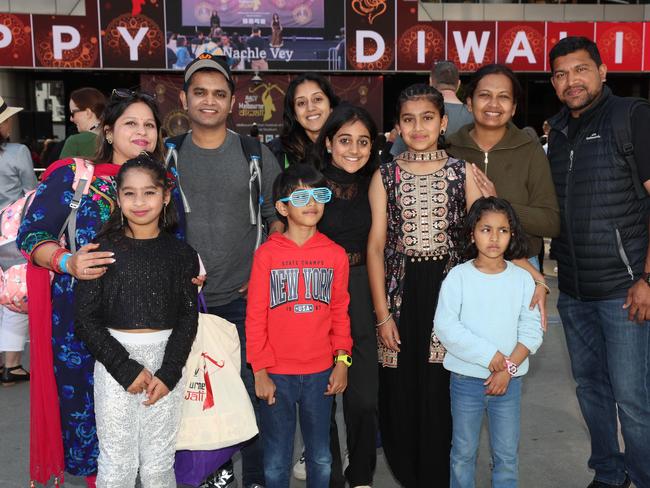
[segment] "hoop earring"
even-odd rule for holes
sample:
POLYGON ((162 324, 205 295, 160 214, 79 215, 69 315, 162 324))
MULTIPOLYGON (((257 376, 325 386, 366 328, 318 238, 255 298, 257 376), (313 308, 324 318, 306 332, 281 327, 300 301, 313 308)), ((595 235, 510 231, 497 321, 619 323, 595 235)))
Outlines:
POLYGON ((446 129, 441 129, 440 131, 440 135, 444 135, 446 131, 444 130, 446 129))
POLYGON ((123 213, 120 208, 120 219, 121 227, 124 227, 124 217, 123 213))

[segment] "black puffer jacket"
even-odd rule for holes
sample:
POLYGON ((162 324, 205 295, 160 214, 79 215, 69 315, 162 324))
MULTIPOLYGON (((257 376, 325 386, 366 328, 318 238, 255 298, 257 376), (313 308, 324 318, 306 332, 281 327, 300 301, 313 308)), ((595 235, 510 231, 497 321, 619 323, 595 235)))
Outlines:
POLYGON ((625 297, 629 288, 643 273, 648 241, 648 217, 650 213, 650 198, 638 199, 634 187, 634 174, 617 147, 612 124, 612 108, 620 98, 613 95, 606 86, 598 103, 582 114, 580 127, 572 142, 567 135, 570 113, 566 107, 548 122, 551 126, 548 155, 561 213, 561 235, 553 240, 552 251, 558 262, 560 291, 580 300, 600 300, 625 297))

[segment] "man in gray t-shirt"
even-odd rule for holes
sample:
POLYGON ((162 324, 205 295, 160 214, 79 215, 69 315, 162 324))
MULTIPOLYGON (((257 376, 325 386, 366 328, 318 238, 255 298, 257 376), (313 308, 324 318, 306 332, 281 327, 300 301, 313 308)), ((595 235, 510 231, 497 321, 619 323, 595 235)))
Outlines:
MULTIPOLYGON (((241 374, 257 415, 258 411, 252 371, 246 364, 245 318, 247 285, 256 243, 257 227, 251 223, 249 179, 251 174, 239 135, 227 129, 226 120, 234 104, 234 83, 225 58, 204 53, 186 67, 184 88, 180 96, 182 104, 190 119, 192 131, 186 135, 179 149, 176 164, 179 186, 184 197, 187 241, 200 255, 207 271, 207 277, 203 290, 209 311, 235 324, 240 338, 242 358, 241 374)), ((277 220, 272 199, 272 185, 280 169, 272 153, 261 145, 262 216, 271 232, 284 230, 282 224, 277 220)), ((264 486, 262 442, 257 438, 242 449, 243 488, 264 486)), ((209 488, 235 486, 232 463, 228 463, 209 477, 202 486, 209 488)))

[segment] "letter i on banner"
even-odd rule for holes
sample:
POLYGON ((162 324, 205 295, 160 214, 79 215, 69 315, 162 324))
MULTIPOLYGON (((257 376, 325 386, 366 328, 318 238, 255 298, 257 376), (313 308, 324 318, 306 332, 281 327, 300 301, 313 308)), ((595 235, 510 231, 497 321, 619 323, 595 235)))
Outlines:
POLYGON ((642 67, 643 57, 643 22, 600 22, 596 24, 596 42, 599 48, 603 62, 607 65, 608 71, 640 71, 642 67))
POLYGON ((445 23, 441 21, 428 22, 418 22, 418 2, 407 0, 397 0, 396 22, 397 30, 395 47, 396 51, 396 64, 398 70, 413 70, 428 71, 434 62, 446 59, 445 23))

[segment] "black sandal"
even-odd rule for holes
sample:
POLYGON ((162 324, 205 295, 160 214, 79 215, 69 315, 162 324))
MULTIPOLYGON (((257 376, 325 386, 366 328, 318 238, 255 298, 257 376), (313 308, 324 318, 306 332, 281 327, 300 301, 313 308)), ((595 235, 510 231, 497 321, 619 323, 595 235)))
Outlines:
POLYGON ((6 367, 2 370, 1 377, 1 381, 3 386, 11 386, 17 382, 28 381, 30 380, 30 373, 21 366, 23 365, 18 365, 13 367, 6 367), (25 371, 25 374, 16 374, 11 371, 20 370, 25 371))

